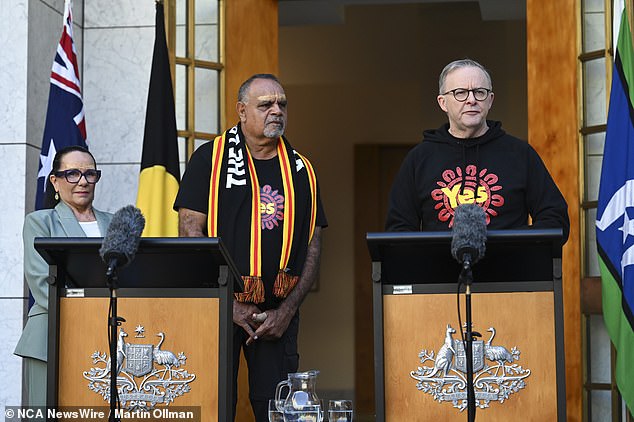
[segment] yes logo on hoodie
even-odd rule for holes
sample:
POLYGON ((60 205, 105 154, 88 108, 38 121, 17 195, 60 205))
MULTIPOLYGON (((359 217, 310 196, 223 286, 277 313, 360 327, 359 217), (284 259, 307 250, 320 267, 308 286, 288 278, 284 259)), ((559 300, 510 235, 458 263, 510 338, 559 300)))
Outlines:
MULTIPOLYGON (((468 165, 463 174, 463 169, 457 166, 455 170, 449 169, 442 172, 442 179, 436 182, 439 187, 431 192, 432 199, 436 202, 435 208, 438 212, 438 217, 440 221, 446 222, 453 218, 453 210, 460 205, 475 203, 482 207, 486 214, 486 221, 489 225, 490 218, 498 215, 498 210, 504 203, 504 197, 498 193, 502 188, 498 183, 498 176, 489 172, 486 168, 480 170, 474 165, 468 165)), ((451 221, 449 227, 453 226, 451 221)))

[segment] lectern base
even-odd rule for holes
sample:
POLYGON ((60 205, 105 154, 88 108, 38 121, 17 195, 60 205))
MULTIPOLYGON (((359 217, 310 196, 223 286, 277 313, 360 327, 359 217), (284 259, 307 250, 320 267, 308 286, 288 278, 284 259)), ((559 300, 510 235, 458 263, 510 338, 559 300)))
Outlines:
MULTIPOLYGON (((118 314, 126 320, 119 328, 118 360, 119 368, 118 384, 120 400, 126 409, 134 410, 144 406, 184 411, 190 408, 200 413, 202 422, 218 421, 219 298, 132 298, 118 297, 118 314)), ((108 298, 71 298, 60 298, 58 407, 75 406, 97 408, 107 412, 109 403, 104 395, 109 389, 109 356, 106 317, 108 313, 108 298)))
MULTIPOLYGON (((474 330, 483 334, 483 340, 474 344, 474 382, 478 404, 488 406, 477 410, 477 421, 495 421, 528 420, 557 421, 557 382, 556 378, 554 304, 552 292, 515 292, 511 293, 472 293, 472 302, 474 330), (497 332, 490 345, 498 348, 496 352, 503 352, 502 347, 511 353, 514 347, 518 352, 511 362, 497 362, 490 360, 492 352, 487 356, 487 342, 494 333, 486 331, 491 327, 497 332), (511 391, 503 401, 495 400, 501 396, 485 380, 509 378, 508 386, 513 384, 517 391, 511 391), (497 369, 496 376, 481 373, 486 366, 497 369)), ((385 295, 383 301, 384 313, 385 411, 386 421, 422 420, 437 421, 464 421, 467 417, 466 408, 461 411, 454 406, 453 400, 457 399, 457 405, 466 405, 466 390, 451 392, 452 380, 466 377, 465 370, 455 367, 465 363, 464 356, 453 356, 453 363, 446 376, 441 369, 434 374, 424 368, 433 368, 441 355, 441 349, 448 337, 460 341, 455 294, 412 294, 408 295, 385 295), (419 373, 439 380, 420 384, 412 375, 420 367, 424 369, 419 373), (456 329, 456 334, 447 334, 447 324, 456 329), (430 386, 440 387, 435 391, 423 391, 430 386), (422 354, 430 358, 421 363, 422 354)), ((461 355, 461 348, 455 347, 456 354, 461 355)))

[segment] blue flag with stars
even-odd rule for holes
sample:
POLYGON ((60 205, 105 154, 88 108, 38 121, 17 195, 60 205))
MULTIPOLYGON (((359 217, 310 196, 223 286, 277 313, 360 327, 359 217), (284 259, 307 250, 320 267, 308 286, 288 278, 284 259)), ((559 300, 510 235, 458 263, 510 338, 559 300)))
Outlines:
POLYGON ((62 34, 57 49, 51 72, 49 98, 41 152, 37 183, 37 189, 35 209, 43 208, 47 178, 52 168, 52 163, 56 152, 69 145, 78 145, 87 147, 83 100, 81 94, 76 52, 73 39, 72 14, 72 5, 70 0, 66 0, 64 13, 62 34))
POLYGON ((617 386, 630 411, 634 410, 634 317, 632 312, 634 308, 634 106, 634 54, 629 23, 622 3, 620 7, 614 7, 615 19, 619 19, 618 41, 615 54, 608 117, 598 201, 596 228, 598 253, 602 282, 602 305, 605 324, 616 351, 615 375, 617 386))

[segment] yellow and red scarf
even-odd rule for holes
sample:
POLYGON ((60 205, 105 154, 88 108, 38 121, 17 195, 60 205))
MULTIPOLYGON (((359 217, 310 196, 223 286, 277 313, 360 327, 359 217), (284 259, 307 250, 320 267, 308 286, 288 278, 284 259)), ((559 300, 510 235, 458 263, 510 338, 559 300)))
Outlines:
MULTIPOLYGON (((212 151, 208 221, 208 236, 222 238, 242 275, 245 291, 234 294, 239 302, 262 303, 265 299, 262 271, 262 258, 260 198, 260 187, 254 163, 238 124, 214 139, 212 151), (239 209, 244 206, 250 207, 250 221, 236 221, 239 209)), ((280 137, 277 146, 277 156, 281 170, 285 202, 282 232, 282 247, 279 268, 273 290, 276 297, 285 298, 299 280, 309 244, 314 232, 317 209, 317 182, 313 167, 307 159, 294 151, 286 139, 280 137)))

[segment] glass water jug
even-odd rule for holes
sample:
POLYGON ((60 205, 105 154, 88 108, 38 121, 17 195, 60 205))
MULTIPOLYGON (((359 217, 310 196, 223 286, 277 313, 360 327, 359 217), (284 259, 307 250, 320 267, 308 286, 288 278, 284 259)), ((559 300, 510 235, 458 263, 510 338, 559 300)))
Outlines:
POLYGON ((285 422, 321 422, 323 419, 323 411, 321 408, 321 403, 315 392, 316 382, 316 378, 319 373, 316 369, 304 372, 289 373, 287 380, 282 381, 277 385, 275 395, 276 403, 278 403, 278 409, 283 413, 285 422), (288 388, 288 393, 283 396, 282 391, 288 388))

